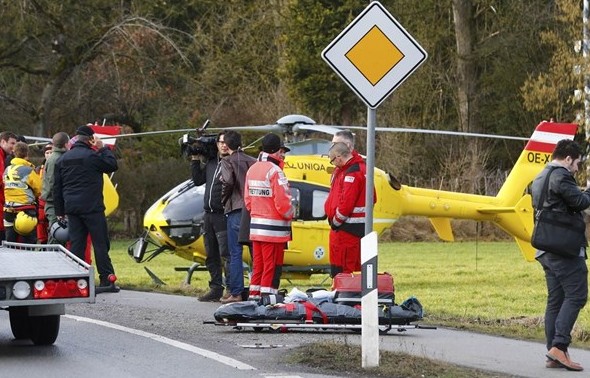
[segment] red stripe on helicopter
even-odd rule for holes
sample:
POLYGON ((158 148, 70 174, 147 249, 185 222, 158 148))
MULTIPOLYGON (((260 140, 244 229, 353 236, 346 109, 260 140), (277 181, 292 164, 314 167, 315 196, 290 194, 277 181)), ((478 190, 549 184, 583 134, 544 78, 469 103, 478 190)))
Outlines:
POLYGON ((537 127, 526 146, 525 150, 535 151, 539 152, 552 153, 558 141, 565 139, 573 139, 577 130, 578 124, 565 123, 541 122, 537 127))

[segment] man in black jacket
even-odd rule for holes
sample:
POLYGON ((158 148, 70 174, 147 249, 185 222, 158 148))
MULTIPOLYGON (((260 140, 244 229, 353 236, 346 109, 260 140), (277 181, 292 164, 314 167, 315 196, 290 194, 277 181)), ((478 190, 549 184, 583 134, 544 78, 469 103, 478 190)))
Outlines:
POLYGON ((109 255, 110 243, 108 233, 103 196, 103 174, 112 173, 119 168, 114 154, 106 147, 101 147, 96 151, 92 148, 96 143, 93 130, 87 126, 82 126, 77 129, 77 140, 70 150, 58 159, 55 166, 53 195, 55 210, 58 221, 65 222, 66 215, 71 246, 71 250, 79 259, 84 260, 87 237, 90 233, 94 250, 95 259, 100 282, 96 289, 96 293, 109 292, 118 292, 119 288, 115 284, 116 278, 113 266, 109 255))
POLYGON ((218 302, 223 295, 224 285, 222 280, 224 269, 227 277, 228 270, 229 256, 227 244, 227 224, 221 199, 222 195, 221 171, 220 160, 229 153, 224 138, 224 132, 220 132, 216 139, 218 154, 214 156, 192 155, 191 162, 192 179, 197 187, 205 183, 204 206, 205 213, 204 220, 204 242, 207 255, 205 262, 206 267, 210 275, 209 291, 200 297, 198 301, 207 302, 218 302))
MULTIPOLYGON (((585 306, 588 294, 588 271, 586 263, 586 243, 580 247, 579 255, 575 257, 567 257, 548 251, 537 251, 536 258, 544 268, 548 293, 545 315, 545 322, 546 346, 548 351, 546 364, 546 368, 557 368, 564 367, 569 370, 578 371, 584 370, 581 365, 571 360, 568 351, 568 347, 571 342, 571 332, 581 309, 585 306)), ((590 190, 581 191, 577 185, 573 175, 578 171, 578 166, 581 161, 582 151, 581 147, 572 140, 561 140, 557 144, 552 155, 552 160, 535 179, 532 184, 532 191, 533 203, 538 211, 542 208, 551 208, 551 210, 569 213, 576 217, 582 218, 581 211, 590 206, 590 190), (543 193, 545 180, 550 171, 547 191, 543 193), (544 195, 544 204, 539 204, 540 198, 544 195)), ((556 239, 561 236, 555 235, 556 239)))

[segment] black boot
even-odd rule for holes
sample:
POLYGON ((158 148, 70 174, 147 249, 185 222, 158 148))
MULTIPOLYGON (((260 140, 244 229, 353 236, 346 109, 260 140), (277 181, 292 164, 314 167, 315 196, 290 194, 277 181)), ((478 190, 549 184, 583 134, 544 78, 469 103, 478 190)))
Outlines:
POLYGON ((215 288, 210 288, 208 292, 198 298, 199 302, 219 302, 219 301, 223 295, 223 287, 213 287, 215 288))
POLYGON ((116 277, 113 273, 106 278, 102 277, 100 277, 100 285, 95 287, 95 294, 106 293, 116 293, 120 291, 119 287, 115 285, 116 277))
POLYGON ((116 293, 120 291, 120 287, 116 286, 114 282, 104 282, 106 283, 101 283, 100 285, 95 287, 95 294, 106 293, 116 293))

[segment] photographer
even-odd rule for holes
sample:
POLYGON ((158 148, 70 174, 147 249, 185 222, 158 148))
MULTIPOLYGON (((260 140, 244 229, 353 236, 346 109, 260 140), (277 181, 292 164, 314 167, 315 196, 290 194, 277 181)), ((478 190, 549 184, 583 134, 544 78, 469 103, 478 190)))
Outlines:
MULTIPOLYGON (((228 155, 228 150, 224 140, 224 131, 217 135, 216 139, 205 137, 198 138, 194 144, 188 146, 188 153, 191 157, 191 167, 193 183, 198 186, 205 184, 204 205, 205 214, 204 219, 204 242, 207 254, 205 265, 210 274, 209 291, 200 297, 198 301, 207 302, 218 302, 223 295, 224 288, 222 274, 228 263, 227 230, 227 224, 221 199, 222 186, 221 181, 220 164, 221 158, 228 155)), ((228 269, 225 269, 227 275, 228 269)))

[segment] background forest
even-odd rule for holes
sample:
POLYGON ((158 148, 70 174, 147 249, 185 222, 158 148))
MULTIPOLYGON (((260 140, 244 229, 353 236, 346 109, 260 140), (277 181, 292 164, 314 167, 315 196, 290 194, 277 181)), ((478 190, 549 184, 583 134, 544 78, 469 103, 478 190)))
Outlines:
MULTIPOLYGON (((268 124, 289 113, 305 114, 319 123, 339 125, 366 125, 366 107, 321 58, 320 53, 370 2, 359 0, 167 0, 137 1, 129 0, 0 0, 0 129, 28 135, 50 136, 59 131, 73 132, 77 126, 93 121, 121 124, 134 132, 197 127, 210 118, 214 127, 268 124)), ((552 118, 563 122, 582 121, 583 103, 574 101, 574 90, 583 89, 582 56, 574 51, 574 43, 582 38, 582 2, 578 0, 380 0, 380 1, 429 54, 427 61, 377 109, 377 126, 406 127, 529 136, 540 120, 552 118)), ((523 147, 523 142, 389 133, 377 135, 377 166, 393 173, 406 184, 494 195, 523 147)), ((141 214, 163 193, 189 177, 189 164, 179 156, 178 135, 124 139, 118 142, 119 171, 113 176, 121 196, 118 219, 124 221, 126 233, 137 234, 141 226, 141 214)), ((359 133, 358 150, 365 151, 364 133, 359 133)), ((247 142, 259 137, 245 134, 247 142)))

